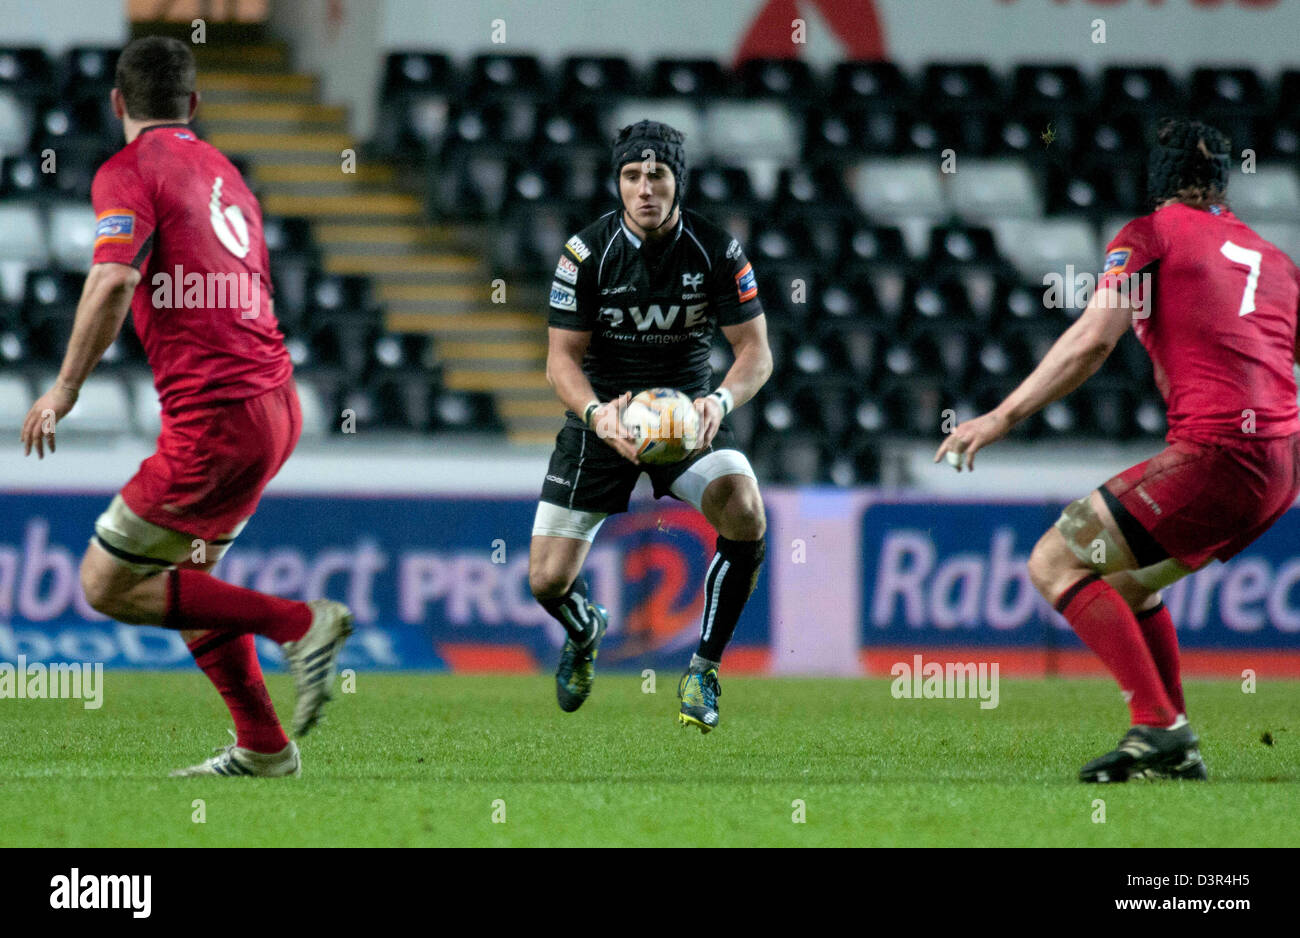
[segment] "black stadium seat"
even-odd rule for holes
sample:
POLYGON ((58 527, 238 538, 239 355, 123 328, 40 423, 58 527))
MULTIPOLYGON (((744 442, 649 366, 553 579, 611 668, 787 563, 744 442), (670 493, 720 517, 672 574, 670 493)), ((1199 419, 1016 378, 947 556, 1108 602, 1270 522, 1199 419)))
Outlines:
POLYGON ((798 100, 808 100, 818 95, 818 82, 809 65, 802 59, 748 59, 738 67, 735 74, 742 95, 749 98, 768 97, 798 100))
POLYGON ((487 53, 474 56, 469 68, 466 83, 466 95, 473 100, 526 99, 535 100, 548 96, 547 79, 540 61, 534 56, 523 54, 509 54, 487 53))
POLYGON ((556 100, 568 109, 605 102, 636 93, 637 76, 630 62, 625 58, 618 56, 603 56, 579 55, 565 58, 560 66, 556 100))
POLYGON ((1109 66, 1102 71, 1098 108, 1102 114, 1118 114, 1135 113, 1149 116, 1177 112, 1186 106, 1186 95, 1162 66, 1109 66))
POLYGON ((685 97, 697 101, 724 96, 727 88, 727 77, 721 65, 715 59, 681 58, 663 58, 652 63, 646 85, 649 96, 658 98, 685 97))
POLYGON ((868 107, 876 108, 889 107, 900 109, 910 106, 913 96, 908 80, 899 67, 891 62, 852 61, 838 63, 832 70, 828 97, 832 111, 839 112, 868 107))

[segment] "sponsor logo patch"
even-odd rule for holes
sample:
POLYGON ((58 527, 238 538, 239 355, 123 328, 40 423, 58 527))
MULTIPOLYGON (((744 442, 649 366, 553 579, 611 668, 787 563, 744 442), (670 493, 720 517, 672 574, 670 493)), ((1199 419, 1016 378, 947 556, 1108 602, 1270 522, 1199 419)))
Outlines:
POLYGON ((1108 274, 1116 274, 1124 272, 1132 255, 1132 248, 1118 248, 1112 251, 1107 254, 1103 270, 1103 275, 1108 274))
POLYGON ((566 249, 571 253, 578 262, 586 260, 590 255, 590 250, 580 238, 575 235, 570 238, 565 244, 566 249))
POLYGON ((134 237, 135 213, 126 209, 111 209, 98 215, 95 236, 95 248, 102 243, 133 243, 134 237))
POLYGON ((734 260, 739 258, 741 251, 740 243, 737 240, 733 239, 730 243, 725 253, 726 258, 734 260))
POLYGON ((756 279, 751 264, 746 263, 742 269, 735 274, 735 278, 740 302, 745 302, 754 299, 757 295, 756 279))
POLYGON ((561 257, 557 265, 555 272, 555 278, 566 282, 575 286, 578 275, 578 267, 573 261, 566 257, 561 257))
POLYGON ((576 311, 577 307, 575 290, 557 282, 553 281, 550 293, 550 306, 557 309, 567 311, 576 311))

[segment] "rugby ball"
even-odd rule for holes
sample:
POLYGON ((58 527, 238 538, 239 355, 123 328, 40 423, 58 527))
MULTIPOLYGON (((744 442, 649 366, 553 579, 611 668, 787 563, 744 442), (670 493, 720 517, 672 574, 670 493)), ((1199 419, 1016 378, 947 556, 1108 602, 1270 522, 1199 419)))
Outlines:
POLYGON ((675 463, 687 457, 697 446, 699 430, 699 416, 691 399, 686 394, 673 389, 655 388, 640 392, 631 399, 622 416, 623 424, 633 435, 638 457, 641 462, 654 465, 675 463))

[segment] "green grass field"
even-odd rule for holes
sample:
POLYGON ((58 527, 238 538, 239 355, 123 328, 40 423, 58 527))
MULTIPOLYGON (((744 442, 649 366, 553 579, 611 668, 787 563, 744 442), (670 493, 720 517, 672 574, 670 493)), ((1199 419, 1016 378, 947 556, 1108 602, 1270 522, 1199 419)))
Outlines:
MULTIPOLYGON (((643 694, 639 675, 601 674, 589 703, 573 715, 557 710, 550 676, 506 677, 359 674, 355 694, 340 695, 327 712, 327 721, 302 743, 304 770, 301 779, 168 779, 168 770, 199 761, 226 740, 229 720, 217 695, 200 674, 107 673, 103 709, 84 711, 79 701, 0 700, 0 846, 54 846, 798 846, 1294 846, 1300 842, 1299 684, 1265 683, 1249 696, 1234 682, 1191 682, 1187 695, 1212 782, 1083 786, 1074 780, 1079 765, 1113 746, 1127 725, 1115 686, 1105 681, 1002 681, 1000 707, 982 711, 975 700, 894 700, 885 680, 724 679, 721 728, 706 737, 676 726, 676 675, 661 674, 657 694, 643 694), (792 822, 796 798, 805 804, 805 823, 792 822), (195 799, 203 800, 206 823, 194 823, 195 799), (492 821, 497 800, 504 802, 504 824, 492 821), (1097 798, 1104 799, 1105 822, 1095 823, 1097 798)), ((275 674, 270 686, 283 715, 292 701, 288 678, 275 674)))

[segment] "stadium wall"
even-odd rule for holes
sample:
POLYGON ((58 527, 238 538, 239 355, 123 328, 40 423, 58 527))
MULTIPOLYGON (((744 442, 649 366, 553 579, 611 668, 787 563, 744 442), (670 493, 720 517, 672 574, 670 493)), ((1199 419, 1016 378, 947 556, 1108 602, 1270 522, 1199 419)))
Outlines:
POLYGON ((128 40, 128 25, 124 3, 98 0, 0 0, 0 45, 40 47, 56 55, 76 45, 121 45, 128 40))

